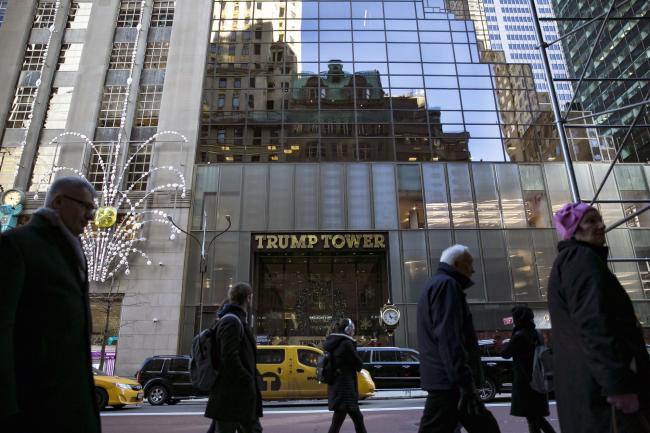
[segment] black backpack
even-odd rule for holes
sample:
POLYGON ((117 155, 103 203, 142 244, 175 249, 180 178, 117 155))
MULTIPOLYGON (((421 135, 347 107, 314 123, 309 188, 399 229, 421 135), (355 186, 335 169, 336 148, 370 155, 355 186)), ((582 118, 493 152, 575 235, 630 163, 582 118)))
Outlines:
POLYGON ((207 392, 211 390, 216 381, 218 369, 219 351, 220 345, 216 338, 216 331, 221 320, 228 316, 234 317, 241 323, 239 317, 234 314, 226 314, 215 322, 211 327, 202 331, 192 339, 192 344, 190 366, 190 377, 193 387, 197 390, 207 392))
POLYGON ((323 356, 319 360, 317 364, 316 371, 316 378, 320 383, 331 384, 333 383, 336 377, 336 372, 334 366, 334 358, 332 354, 325 350, 323 356))

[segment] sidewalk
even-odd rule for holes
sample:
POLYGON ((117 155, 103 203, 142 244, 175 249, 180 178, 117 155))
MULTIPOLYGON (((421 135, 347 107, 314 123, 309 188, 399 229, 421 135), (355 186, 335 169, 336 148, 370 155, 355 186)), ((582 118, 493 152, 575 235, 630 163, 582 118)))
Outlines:
POLYGON ((394 399, 407 398, 424 398, 427 396, 427 392, 421 389, 398 389, 394 390, 377 390, 374 396, 369 399, 376 400, 394 399))

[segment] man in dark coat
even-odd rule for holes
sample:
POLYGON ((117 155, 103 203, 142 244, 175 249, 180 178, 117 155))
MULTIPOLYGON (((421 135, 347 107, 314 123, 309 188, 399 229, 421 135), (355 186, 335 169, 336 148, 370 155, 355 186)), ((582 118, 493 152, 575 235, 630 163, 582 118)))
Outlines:
POLYGON ((605 245, 605 226, 597 210, 585 204, 568 204, 557 213, 554 220, 562 241, 558 245, 559 253, 554 262, 549 281, 548 301, 553 331, 552 337, 555 392, 561 431, 575 433, 603 433, 612 431, 612 407, 617 410, 618 432, 648 432, 641 418, 650 419, 650 361, 645 346, 641 328, 628 295, 607 265, 608 249, 605 245))
POLYGON ((498 424, 492 415, 479 400, 476 391, 476 383, 482 383, 482 377, 478 344, 464 290, 473 284, 470 278, 474 271, 472 257, 467 247, 460 245, 455 245, 443 251, 438 271, 427 284, 419 297, 417 311, 417 327, 420 356, 420 372, 422 389, 429 391, 419 429, 419 433, 453 433, 460 422, 469 433, 486 433, 499 432, 498 424))
POLYGON ((358 399, 357 372, 362 370, 363 363, 356 350, 357 344, 353 337, 355 328, 351 319, 345 318, 338 321, 334 326, 334 332, 328 335, 323 345, 323 349, 331 354, 331 361, 336 373, 334 383, 328 385, 328 409, 334 412, 328 433, 338 433, 347 415, 351 418, 354 424, 356 433, 366 433, 363 416, 359 408, 358 399))
POLYGON ((536 347, 542 344, 541 339, 535 327, 533 310, 525 306, 517 306, 512 309, 512 315, 515 326, 510 340, 506 344, 501 354, 505 359, 513 357, 513 386, 511 402, 511 415, 515 416, 526 417, 530 433, 556 433, 553 428, 544 417, 549 416, 549 408, 546 394, 539 393, 532 389, 530 383, 532 378, 534 358, 536 347))
POLYGON ((208 403, 205 412, 205 416, 214 419, 208 433, 262 433, 262 428, 258 420, 262 415, 262 403, 259 376, 256 367, 256 341, 247 319, 247 311, 252 304, 253 289, 246 283, 237 283, 228 291, 229 302, 218 312, 219 321, 216 329, 213 359, 218 372, 215 384, 210 392, 208 403))
POLYGON ((90 318, 86 261, 78 237, 95 213, 95 190, 86 180, 78 177, 63 177, 54 182, 47 193, 45 207, 37 210, 26 225, 0 234, 0 260, 3 270, 2 274, 0 312, 0 430, 13 433, 53 432, 88 433, 100 432, 100 423, 90 356, 90 318))

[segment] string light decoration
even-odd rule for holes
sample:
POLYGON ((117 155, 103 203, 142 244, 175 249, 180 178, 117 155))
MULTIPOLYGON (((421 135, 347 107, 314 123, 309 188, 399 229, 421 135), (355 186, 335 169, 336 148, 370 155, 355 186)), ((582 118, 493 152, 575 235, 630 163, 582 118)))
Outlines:
MULTIPOLYGON (((184 174, 173 166, 153 167, 136 179, 128 180, 129 170, 136 157, 158 138, 164 135, 173 135, 180 138, 182 154, 184 144, 188 142, 184 135, 175 131, 163 131, 154 135, 137 147, 123 165, 119 163, 129 148, 128 144, 122 145, 126 124, 138 48, 142 34, 142 25, 146 2, 141 0, 136 36, 131 54, 129 72, 125 88, 118 135, 107 161, 105 161, 96 145, 84 134, 76 132, 65 132, 54 137, 47 145, 51 146, 56 141, 67 136, 75 137, 82 140, 85 144, 82 160, 86 161, 85 154, 86 149, 90 149, 96 159, 103 176, 100 194, 95 200, 97 211, 94 221, 90 222, 81 236, 82 246, 87 260, 89 281, 102 283, 114 278, 122 271, 126 276, 130 274, 130 258, 139 256, 146 260, 146 265, 151 265, 151 258, 138 246, 147 239, 141 235, 143 227, 148 224, 157 223, 166 225, 170 231, 169 239, 173 240, 180 231, 172 225, 168 218, 168 214, 162 210, 146 209, 146 202, 155 193, 165 191, 181 192, 181 199, 186 197, 186 184, 184 174), (167 171, 174 175, 177 180, 173 183, 167 183, 150 187, 141 198, 132 200, 134 187, 148 181, 153 174, 161 171, 167 171)), ((40 183, 37 192, 42 190, 41 185, 50 181, 52 176, 60 172, 67 172, 80 177, 86 178, 81 169, 58 166, 54 164, 40 183)), ((38 200, 38 192, 33 197, 38 200)))
MULTIPOLYGON (((20 150, 18 154, 21 156, 26 146, 28 134, 32 119, 40 88, 42 83, 41 79, 42 73, 46 65, 46 62, 50 47, 52 38, 55 31, 55 24, 60 8, 61 4, 60 0, 55 1, 54 17, 54 21, 48 28, 49 32, 45 47, 40 56, 39 63, 41 66, 39 71, 39 77, 35 83, 36 87, 28 112, 27 118, 24 122, 24 133, 19 148, 20 150)), ((17 163, 14 173, 14 179, 16 179, 19 173, 21 166, 17 163)))
MULTIPOLYGON (((80 138, 96 157, 101 170, 104 174, 102 183, 101 192, 95 200, 97 208, 95 219, 86 226, 81 237, 82 246, 87 260, 89 281, 102 283, 117 276, 121 272, 130 275, 129 261, 131 257, 139 256, 146 260, 146 265, 151 265, 151 258, 137 246, 147 239, 141 235, 143 227, 148 224, 157 223, 166 225, 170 231, 170 240, 174 240, 179 231, 168 219, 168 215, 164 210, 146 208, 146 202, 154 193, 166 191, 180 192, 181 199, 186 198, 186 184, 184 174, 173 166, 153 167, 136 179, 129 181, 127 175, 135 157, 160 136, 167 135, 177 136, 182 145, 187 142, 187 138, 181 133, 174 131, 163 131, 154 135, 141 144, 137 148, 124 164, 119 165, 119 154, 105 162, 97 146, 83 134, 75 132, 65 132, 50 140, 50 145, 66 135, 80 138), (159 184, 147 189, 142 197, 134 199, 130 195, 136 185, 147 182, 152 175, 159 172, 169 172, 178 180, 172 183, 159 184)), ((53 165, 39 185, 37 191, 42 191, 41 185, 48 184, 53 176, 61 172, 66 172, 85 179, 85 175, 81 170, 63 166, 53 165)), ((36 191, 33 199, 39 200, 39 195, 36 191)))

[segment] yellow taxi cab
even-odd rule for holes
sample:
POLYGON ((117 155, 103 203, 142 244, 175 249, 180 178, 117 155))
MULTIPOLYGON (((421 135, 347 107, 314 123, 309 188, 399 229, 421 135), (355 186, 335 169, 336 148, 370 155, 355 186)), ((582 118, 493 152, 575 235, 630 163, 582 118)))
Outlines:
POLYGON ((121 409, 126 405, 141 404, 144 396, 141 385, 136 381, 131 379, 114 376, 108 376, 103 371, 93 368, 94 381, 95 385, 95 392, 98 405, 101 410, 109 405, 116 409, 121 409))
MULTIPOLYGON (((319 383, 316 377, 316 369, 318 361, 323 355, 323 351, 313 347, 287 345, 270 346, 257 346, 257 367, 262 378, 262 399, 267 400, 298 399, 327 399, 327 384, 319 383)), ((364 399, 374 395, 375 385, 368 371, 364 369, 357 373, 358 390, 360 399, 364 399)))

